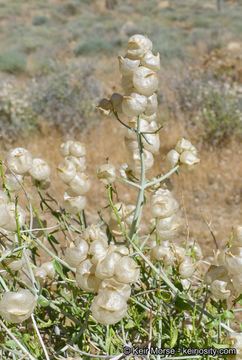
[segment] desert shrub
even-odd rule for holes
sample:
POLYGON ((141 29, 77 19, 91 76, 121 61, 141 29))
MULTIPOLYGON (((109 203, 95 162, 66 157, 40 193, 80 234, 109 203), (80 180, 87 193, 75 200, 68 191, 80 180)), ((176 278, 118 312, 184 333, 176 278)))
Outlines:
POLYGON ((16 73, 24 72, 26 69, 26 58, 24 54, 16 51, 4 51, 0 53, 0 70, 3 71, 15 74, 16 73))
POLYGON ((27 87, 18 88, 14 83, 8 82, 3 82, 0 92, 0 124, 1 132, 0 136, 1 140, 8 141, 13 140, 19 137, 20 133, 23 135, 27 135, 30 131, 38 128, 38 115, 34 111, 31 106, 30 101, 30 95, 27 87))
POLYGON ((62 131, 66 134, 74 134, 77 129, 82 129, 94 120, 95 115, 95 103, 97 98, 103 93, 103 89, 102 85, 92 74, 94 70, 93 66, 80 61, 77 65, 66 66, 60 63, 56 63, 52 64, 48 74, 35 79, 32 89, 32 105, 34 110, 40 115, 47 119, 50 123, 54 124, 62 131))
MULTIPOLYGON (((233 231, 225 249, 217 252, 212 265, 203 259, 201 248, 195 239, 180 231, 181 222, 186 223, 179 212, 179 204, 164 183, 166 179, 185 170, 184 177, 200 162, 197 150, 187 139, 181 138, 166 155, 167 171, 154 177, 149 173, 154 163, 154 154, 158 155, 160 146, 157 97, 159 58, 150 52, 152 42, 143 36, 136 35, 127 49, 128 55, 136 59, 119 58, 125 96, 115 93, 108 99, 102 99, 97 107, 104 116, 113 116, 112 126, 124 126, 126 146, 130 159, 120 167, 120 177, 112 163, 101 164, 97 171, 97 177, 107 191, 107 205, 98 212, 99 220, 94 225, 89 214, 85 213, 86 195, 91 189, 91 183, 86 171, 86 146, 81 142, 69 140, 60 146, 62 160, 56 169, 59 180, 67 186, 64 193, 57 201, 51 194, 50 169, 46 160, 32 157, 31 153, 23 148, 12 149, 0 163, 2 185, 0 193, 1 256, 0 261, 0 320, 1 332, 0 353, 3 359, 28 357, 32 360, 73 359, 80 355, 83 359, 98 358, 123 359, 127 356, 134 358, 143 350, 150 359, 172 355, 171 359, 197 359, 203 351, 213 350, 213 358, 221 359, 233 348, 233 360, 240 359, 242 333, 238 332, 241 326, 236 317, 235 305, 241 302, 241 260, 242 226, 237 226, 233 231), (124 204, 122 198, 126 191, 119 191, 115 183, 119 181, 137 192, 136 204, 124 204), (150 213, 150 222, 145 222, 142 215, 145 206, 150 213), (183 246, 177 244, 178 236, 183 238, 183 246), (41 250, 48 258, 41 256, 41 250), (130 92, 133 86, 136 92, 130 92)), ((46 98, 41 98, 47 108, 56 110, 70 100, 62 88, 68 85, 66 73, 62 79, 58 71, 48 81, 60 79, 58 92, 56 86, 46 88, 46 98), (54 100, 54 108, 47 103, 50 97, 54 100)), ((68 75, 69 82, 79 82, 74 68, 68 75)), ((75 100, 75 88, 66 87, 75 100)))
POLYGON ((221 145, 230 139, 232 135, 241 135, 242 128, 242 124, 241 120, 242 116, 241 95, 240 87, 237 83, 229 82, 224 82, 224 80, 214 76, 212 73, 201 70, 189 71, 184 71, 173 78, 170 84, 175 91, 178 102, 178 109, 182 111, 186 116, 190 126, 191 124, 202 131, 205 142, 215 145, 221 145))
POLYGON ((46 24, 48 22, 48 18, 46 16, 42 15, 37 15, 33 18, 32 23, 35 26, 40 26, 46 24))

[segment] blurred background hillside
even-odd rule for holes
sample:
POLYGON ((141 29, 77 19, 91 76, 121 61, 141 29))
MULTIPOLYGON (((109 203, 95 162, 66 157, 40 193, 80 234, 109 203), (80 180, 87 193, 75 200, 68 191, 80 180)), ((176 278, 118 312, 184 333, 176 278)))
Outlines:
MULTIPOLYGON (((112 163, 120 165, 120 152, 125 153, 123 142, 123 129, 112 119, 102 119, 95 109, 99 99, 121 90, 117 54, 124 54, 128 38, 135 33, 147 34, 154 44, 154 50, 160 52, 162 68, 160 75, 159 101, 160 105, 160 122, 165 125, 161 132, 161 153, 157 158, 154 175, 164 171, 163 158, 181 136, 190 138, 200 150, 201 166, 191 174, 172 179, 172 184, 187 220, 187 231, 205 245, 211 254, 211 236, 205 220, 210 220, 215 236, 224 243, 228 240, 232 226, 241 223, 242 185, 242 146, 242 4, 241 0, 172 0, 166 1, 148 0, 0 0, 0 150, 4 153, 9 147, 22 145, 26 147, 36 156, 41 156, 51 163, 53 170, 60 159, 58 148, 63 139, 74 138, 88 143, 89 173, 93 182, 93 186, 89 201, 89 216, 95 218, 98 207, 105 205, 104 192, 95 178, 95 170, 109 156, 112 163)), ((58 194, 62 189, 55 178, 53 193, 58 194)), ((126 193, 124 201, 132 201, 132 194, 126 193)))

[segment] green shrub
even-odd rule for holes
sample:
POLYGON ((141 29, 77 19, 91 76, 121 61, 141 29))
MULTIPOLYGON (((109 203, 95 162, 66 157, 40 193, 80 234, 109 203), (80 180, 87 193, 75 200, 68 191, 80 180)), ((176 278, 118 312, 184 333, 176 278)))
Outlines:
POLYGON ((66 66, 60 63, 54 63, 48 73, 36 79, 32 91, 32 106, 37 113, 59 128, 64 134, 72 134, 88 125, 94 119, 95 109, 93 105, 103 93, 103 89, 102 85, 93 75, 94 68, 92 64, 87 64, 80 61, 75 65, 66 66))
POLYGON ((33 18, 32 23, 35 26, 40 26, 46 24, 48 22, 48 18, 46 16, 42 15, 37 15, 33 18))
POLYGON ((0 53, 0 70, 3 71, 11 73, 17 73, 22 72, 26 70, 26 58, 24 54, 16 51, 5 51, 0 53))
POLYGON ((92 38, 83 42, 77 47, 76 52, 76 56, 85 55, 92 55, 97 54, 101 52, 102 53, 108 52, 112 52, 113 48, 112 44, 105 39, 101 38, 92 38))

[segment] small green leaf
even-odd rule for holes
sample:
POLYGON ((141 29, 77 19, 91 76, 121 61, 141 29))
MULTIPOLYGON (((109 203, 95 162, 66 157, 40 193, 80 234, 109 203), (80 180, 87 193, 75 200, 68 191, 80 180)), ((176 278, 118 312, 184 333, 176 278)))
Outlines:
POLYGON ((191 310, 191 305, 189 304, 183 299, 179 296, 178 295, 175 301, 175 307, 179 310, 183 311, 184 310, 191 310))
POLYGON ((222 313, 221 319, 234 319, 234 315, 232 311, 227 310, 225 311, 224 311, 223 315, 222 313))
POLYGON ((176 329, 175 328, 172 332, 172 337, 170 343, 170 348, 173 348, 175 345, 177 341, 178 337, 178 330, 176 329))
POLYGON ((134 322, 133 321, 130 321, 125 325, 125 329, 130 329, 136 326, 134 322))
POLYGON ((54 267, 56 271, 60 276, 62 279, 63 280, 65 280, 65 276, 63 272, 62 268, 60 264, 57 260, 54 260, 53 263, 54 267))
POLYGON ((46 299, 44 299, 40 297, 38 299, 38 304, 43 307, 46 307, 50 305, 50 301, 46 299))

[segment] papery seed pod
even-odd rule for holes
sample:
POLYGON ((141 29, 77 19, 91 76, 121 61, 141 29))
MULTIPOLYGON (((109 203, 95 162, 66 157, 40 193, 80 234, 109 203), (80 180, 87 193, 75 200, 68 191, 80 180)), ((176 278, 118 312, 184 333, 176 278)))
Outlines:
POLYGON ((102 280, 104 279, 113 277, 115 271, 115 267, 121 257, 120 254, 117 253, 112 251, 112 249, 109 249, 104 259, 101 260, 96 266, 95 276, 100 279, 102 280))
POLYGON ((11 260, 8 264, 8 266, 10 269, 10 270, 14 272, 14 271, 18 271, 22 269, 25 263, 23 259, 16 260, 10 259, 11 260))
POLYGON ((137 92, 148 97, 150 96, 157 90, 158 86, 158 78, 157 73, 146 67, 142 66, 141 66, 134 72, 133 77, 133 85, 137 92))
POLYGON ((190 170, 194 168, 194 165, 198 164, 200 161, 200 160, 193 152, 189 151, 185 151, 180 155, 180 159, 179 159, 182 166, 184 168, 188 170, 190 170))
POLYGON ((41 265, 41 269, 43 269, 46 273, 49 279, 53 279, 55 275, 55 270, 54 266, 53 261, 48 261, 50 262, 45 262, 41 265))
POLYGON ((66 158, 58 165, 57 170, 57 174, 62 181, 67 184, 73 179, 76 174, 76 168, 74 164, 70 161, 69 162, 66 158))
POLYGON ((51 182, 50 178, 47 178, 47 179, 37 182, 38 185, 40 189, 45 190, 49 188, 51 184, 51 182))
POLYGON ((242 247, 232 246, 232 247, 225 251, 224 253, 224 257, 225 265, 229 272, 230 273, 234 275, 239 274, 242 272, 242 247))
POLYGON ((145 36, 140 34, 135 34, 129 38, 127 48, 127 56, 132 59, 141 59, 147 52, 152 50, 152 41, 145 36))
POLYGON ((73 156, 78 158, 83 157, 86 155, 86 148, 85 144, 77 141, 75 141, 71 143, 69 148, 70 156, 73 156))
POLYGON ((108 185, 114 182, 116 178, 116 173, 115 166, 111 164, 105 164, 101 166, 97 169, 97 176, 100 181, 105 185, 108 185))
POLYGON ((19 147, 9 151, 6 157, 7 166, 8 166, 10 170, 12 170, 14 173, 22 175, 27 173, 31 167, 32 165, 32 157, 29 151, 23 148, 19 147))
POLYGON ((122 75, 127 76, 131 76, 133 73, 137 68, 140 64, 140 60, 133 60, 126 57, 118 56, 119 64, 119 69, 122 75))
POLYGON ((122 113, 122 106, 123 96, 121 94, 117 93, 113 93, 110 99, 111 102, 113 107, 113 111, 118 113, 122 113))
POLYGON ((236 227, 233 231, 232 245, 235 246, 237 246, 242 247, 242 225, 240 225, 236 227))
MULTIPOLYGON (((141 162, 140 155, 138 150, 137 150, 133 152, 131 161, 130 168, 134 173, 139 174, 141 171, 141 162)), ((147 170, 151 169, 154 164, 154 159, 153 154, 149 151, 145 149, 143 151, 144 157, 144 161, 145 169, 147 170)))
POLYGON ((151 258, 155 259, 157 261, 163 261, 165 266, 173 265, 174 261, 174 255, 170 249, 166 246, 157 245, 151 249, 151 258))
MULTIPOLYGON (((118 237, 118 236, 122 236, 123 234, 123 232, 118 221, 111 218, 108 225, 109 225, 109 229, 112 235, 118 237)), ((122 227, 125 230, 123 231, 128 231, 127 225, 126 225, 124 221, 121 221, 122 227)))
MULTIPOLYGON (((126 209, 126 205, 124 203, 120 202, 116 203, 114 205, 116 209, 120 219, 123 220, 125 217, 126 209)), ((117 221, 117 217, 115 213, 114 213, 111 208, 110 211, 110 218, 114 220, 115 221, 117 221)))
POLYGON ((216 261, 219 266, 225 266, 225 251, 223 250, 217 250, 216 255, 215 254, 216 261))
POLYGON ((236 274, 238 275, 234 275, 233 274, 232 279, 233 286, 238 295, 240 295, 242 292, 242 279, 241 274, 236 274))
POLYGON ((130 227, 132 223, 136 207, 137 206, 129 204, 127 205, 126 205, 125 209, 124 220, 126 224, 130 227))
POLYGON ((115 279, 120 282, 130 284, 128 283, 133 283, 138 281, 140 272, 139 267, 135 261, 130 257, 126 256, 124 256, 116 263, 115 270, 115 279))
POLYGON ((9 203, 9 199, 7 193, 5 191, 1 190, 0 191, 0 204, 5 204, 9 203))
POLYGON ((35 307, 36 303, 34 295, 28 290, 24 289, 21 289, 16 292, 11 292, 11 291, 4 293, 2 298, 0 302, 0 315, 7 321, 13 323, 19 323, 29 318, 35 307))
POLYGON ((132 92, 130 96, 124 96, 123 98, 122 105, 122 109, 123 113, 129 117, 137 116, 144 112, 145 109, 147 104, 147 100, 146 96, 133 92, 132 92))
POLYGON ((104 99, 101 100, 98 105, 97 108, 102 116, 108 116, 112 113, 113 109, 112 102, 111 104, 110 100, 104 98, 104 99))
POLYGON ((214 280, 210 286, 210 290, 214 297, 215 297, 218 299, 227 299, 230 297, 231 293, 230 289, 228 289, 228 282, 220 280, 214 280))
POLYGON ((50 174, 50 168, 46 161, 40 158, 34 158, 32 164, 31 168, 29 170, 29 175, 33 178, 38 181, 43 181, 49 178, 50 174))
POLYGON ((157 114, 156 112, 151 115, 146 115, 145 113, 141 114, 140 119, 140 120, 144 120, 148 122, 149 123, 153 122, 154 120, 156 123, 157 119, 157 114))
POLYGON ((86 197, 81 195, 73 197, 69 196, 65 191, 64 196, 63 206, 66 211, 72 214, 77 214, 83 210, 85 208, 86 204, 86 197))
POLYGON ((186 279, 191 277, 195 271, 196 267, 196 264, 192 262, 192 259, 188 257, 186 257, 184 261, 179 265, 179 270, 178 270, 181 277, 186 279))
POLYGON ((128 250, 127 246, 123 245, 115 245, 115 252, 121 255, 122 256, 128 256, 130 253, 129 248, 128 250))
POLYGON ((191 285, 190 281, 187 279, 181 279, 181 283, 184 290, 189 290, 189 289, 191 285))
POLYGON ((157 233, 160 241, 163 241, 172 240, 176 235, 180 226, 180 222, 178 220, 176 215, 175 214, 165 218, 160 218, 158 221, 156 228, 157 233))
MULTIPOLYGON (((134 139, 137 140, 137 133, 134 131, 135 129, 136 131, 138 125, 137 121, 137 117, 134 117, 129 120, 128 124, 133 130, 130 129, 127 129, 126 132, 126 137, 130 139, 134 139)), ((150 128, 150 123, 147 121, 143 119, 140 119, 139 124, 139 126, 140 132, 144 132, 152 130, 150 128)))
POLYGON ((90 190, 91 184, 89 178, 89 176, 84 173, 81 173, 77 172, 73 179, 69 182, 69 188, 67 189, 67 193, 71 196, 84 195, 90 190))
POLYGON ((106 257, 108 250, 108 245, 107 241, 99 240, 95 240, 90 244, 89 253, 90 257, 91 255, 91 262, 95 265, 96 265, 106 257))
POLYGON ((93 316, 98 322, 104 325, 109 325, 114 324, 118 322, 125 316, 127 309, 127 304, 123 296, 122 296, 116 291, 107 290, 105 291, 101 291, 94 299, 90 308, 93 316))
POLYGON ((133 83, 133 75, 129 76, 123 76, 121 81, 121 85, 123 89, 125 94, 128 95, 129 95, 134 92, 135 92, 135 89, 133 83))
POLYGON ((21 187, 23 180, 23 176, 21 175, 15 174, 8 172, 4 175, 5 185, 6 185, 8 190, 11 191, 17 191, 21 189, 21 187))
POLYGON ((75 247, 70 247, 65 250, 65 254, 64 259, 70 266, 76 268, 80 263, 86 259, 89 248, 87 243, 85 240, 81 239, 80 239, 78 243, 75 247))
POLYGON ((74 164, 75 167, 77 172, 82 172, 86 170, 86 159, 85 157, 81 157, 77 158, 78 157, 72 156, 71 155, 66 157, 65 156, 65 160, 70 162, 74 164))
POLYGON ((131 293, 131 289, 130 285, 123 283, 118 282, 117 280, 113 278, 108 278, 110 279, 106 279, 101 282, 98 292, 99 293, 102 291, 108 291, 106 290, 116 291, 127 301, 129 298, 131 293))
POLYGON ((175 259, 178 264, 178 265, 185 261, 186 257, 186 249, 185 249, 182 247, 175 245, 172 244, 171 247, 171 249, 175 257, 175 259))
POLYGON ((158 105, 157 96, 154 92, 153 94, 148 97, 147 100, 147 105, 144 112, 145 115, 149 116, 155 113, 157 110, 158 105))
POLYGON ((36 280, 39 281, 40 285, 43 285, 47 278, 47 274, 44 268, 38 267, 36 267, 33 271, 34 275, 36 280))
POLYGON ((136 139, 132 139, 128 138, 125 136, 124 140, 125 142, 125 146, 128 151, 132 154, 134 151, 138 151, 139 149, 138 141, 136 139))
POLYGON ((145 139, 143 141, 143 145, 145 149, 149 151, 153 154, 157 154, 159 152, 160 144, 160 140, 158 132, 157 134, 145 134, 145 139))
POLYGON ((195 156, 197 154, 197 152, 196 148, 192 145, 190 141, 184 138, 181 138, 177 143, 175 147, 175 150, 180 154, 185 151, 190 151, 194 153, 195 156))
POLYGON ((232 360, 241 360, 242 348, 242 333, 241 333, 231 332, 233 333, 229 333, 229 335, 225 338, 224 342, 230 346, 230 348, 237 350, 236 351, 236 355, 231 355, 226 357, 227 359, 232 360))
POLYGON ((178 163, 179 161, 180 155, 176 150, 172 149, 173 150, 170 150, 166 156, 166 162, 169 168, 170 169, 174 168, 178 163))
POLYGON ((70 154, 70 145, 75 141, 70 140, 69 141, 65 141, 67 142, 61 144, 60 148, 60 152, 63 157, 69 156, 70 154))
POLYGON ((101 282, 100 279, 96 278, 95 273, 96 268, 93 264, 90 259, 87 259, 80 263, 76 269, 76 281, 78 285, 82 290, 90 292, 97 292, 101 282))
POLYGON ((156 192, 151 198, 151 206, 150 208, 152 216, 155 217, 162 218, 169 217, 175 213, 178 210, 179 206, 177 202, 172 196, 171 192, 169 190, 165 189, 160 189, 156 191, 156 192))
POLYGON ((194 257, 197 261, 201 260, 203 257, 202 250, 200 246, 196 241, 191 240, 187 242, 187 251, 191 252, 194 257))
MULTIPOLYGON (((4 229, 10 231, 16 231, 17 229, 15 204, 14 203, 10 203, 6 205, 9 216, 9 220, 8 223, 4 224, 4 229)), ((19 228, 21 228, 25 223, 26 212, 22 209, 20 205, 17 205, 17 212, 19 228)))
POLYGON ((208 270, 206 274, 205 273, 204 281, 206 284, 211 285, 211 284, 214 280, 218 280, 227 279, 228 273, 228 272, 225 266, 219 266, 211 265, 208 270))
POLYGON ((96 240, 101 240, 107 242, 108 240, 106 235, 101 229, 99 225, 96 225, 92 224, 85 229, 83 233, 83 239, 87 241, 88 242, 92 242, 96 240))
POLYGON ((129 167, 130 166, 126 163, 125 163, 121 165, 119 169, 120 175, 122 178, 126 179, 128 178, 128 174, 130 170, 129 167))
POLYGON ((0 227, 4 227, 4 225, 9 223, 11 220, 8 210, 7 205, 8 204, 0 203, 0 227))
POLYGON ((141 60, 141 65, 146 67, 156 72, 159 72, 160 70, 160 55, 158 52, 155 56, 151 51, 148 51, 141 60))

